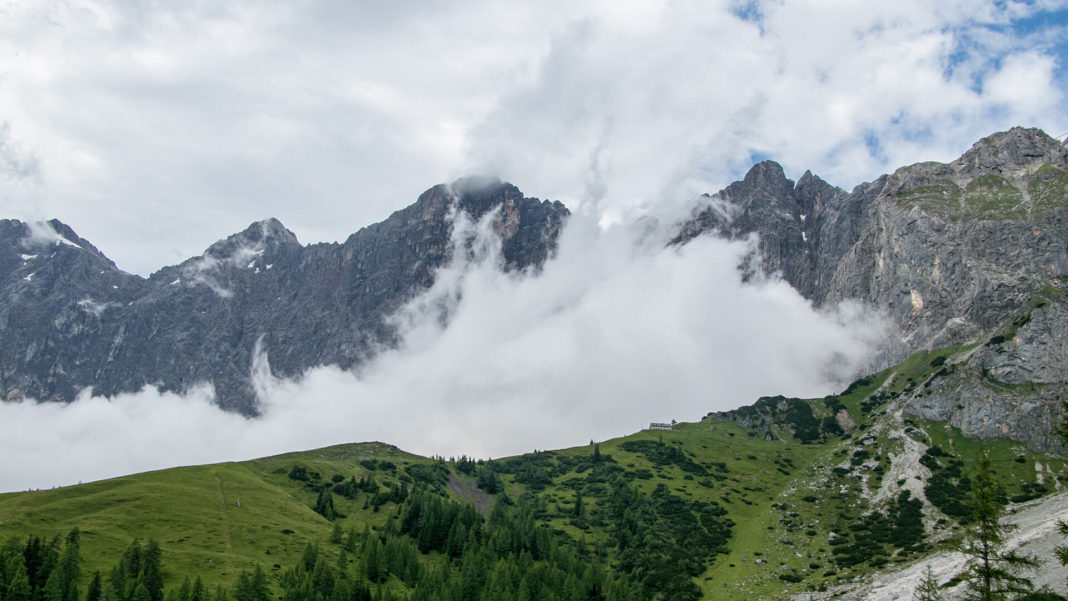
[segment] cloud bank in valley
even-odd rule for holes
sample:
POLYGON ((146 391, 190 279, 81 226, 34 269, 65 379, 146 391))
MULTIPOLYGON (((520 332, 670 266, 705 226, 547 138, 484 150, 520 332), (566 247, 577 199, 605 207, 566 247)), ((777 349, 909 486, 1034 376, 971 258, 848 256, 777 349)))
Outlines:
POLYGON ((296 381, 277 380, 269 372, 270 348, 249 366, 264 404, 262 417, 251 419, 217 410, 206 388, 183 396, 146 391, 113 399, 82 398, 70 405, 0 404, 0 454, 19 459, 0 464, 0 490, 65 484, 174 465, 246 458, 347 442, 381 440, 421 454, 492 457, 579 444, 634 432, 651 421, 695 421, 709 411, 735 408, 765 394, 818 395, 835 391, 868 358, 872 342, 883 333, 879 320, 854 307, 826 314, 816 312, 789 285, 774 279, 742 284, 736 267, 753 249, 749 244, 702 237, 681 248, 665 247, 666 231, 649 218, 603 227, 595 215, 578 213, 563 231, 558 253, 539 274, 504 274, 499 267, 499 249, 488 220, 478 224, 457 221, 453 242, 473 250, 439 272, 435 285, 395 316, 405 334, 400 348, 386 351, 356 373, 328 367, 312 370, 296 381))

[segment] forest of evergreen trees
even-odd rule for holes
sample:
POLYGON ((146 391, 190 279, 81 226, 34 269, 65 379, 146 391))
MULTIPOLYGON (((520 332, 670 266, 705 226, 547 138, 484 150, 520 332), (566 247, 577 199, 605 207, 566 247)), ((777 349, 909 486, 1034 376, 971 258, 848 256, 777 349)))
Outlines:
MULTIPOLYGON (((700 593, 690 580, 705 555, 722 547, 729 535, 729 521, 723 522, 713 538, 690 511, 664 492, 650 499, 621 481, 616 486, 607 510, 617 533, 614 547, 574 540, 534 520, 539 507, 532 494, 514 503, 503 496, 485 519, 472 505, 456 503, 436 490, 417 488, 396 505, 394 516, 382 527, 342 533, 337 527, 329 540, 309 544, 298 563, 269 576, 261 567, 241 574, 233 586, 207 590, 197 574, 171 574, 164 565, 164 554, 155 540, 133 541, 108 573, 81 574, 78 528, 64 536, 7 540, 0 551, 0 601, 263 601, 280 598, 284 601, 471 600, 527 601, 540 600, 598 601, 651 599, 657 591, 663 599, 695 600, 700 593), (170 586, 164 591, 164 573, 170 586), (89 581, 83 592, 77 585, 89 581), (694 532, 705 533, 699 541, 694 532)), ((332 487, 317 497, 316 510, 330 514, 332 487)))

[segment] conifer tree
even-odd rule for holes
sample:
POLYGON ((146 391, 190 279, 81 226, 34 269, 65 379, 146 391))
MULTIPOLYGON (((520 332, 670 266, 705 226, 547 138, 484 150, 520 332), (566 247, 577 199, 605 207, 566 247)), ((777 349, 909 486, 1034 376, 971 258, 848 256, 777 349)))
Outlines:
POLYGON ((972 486, 971 498, 973 509, 973 523, 959 549, 968 559, 965 574, 968 590, 965 598, 970 601, 999 601, 1032 592, 1034 588, 1030 579, 1020 573, 1037 568, 1039 563, 1032 557, 1005 550, 1007 536, 1016 526, 1000 523, 1005 510, 999 499, 1001 490, 991 471, 989 454, 984 452, 979 464, 979 472, 972 486))
POLYGON ((366 545, 364 551, 363 564, 366 578, 373 583, 378 583, 385 579, 387 575, 381 568, 381 547, 377 536, 372 536, 366 545))
POLYGON ((143 584, 151 601, 163 601, 162 551, 157 541, 150 538, 145 547, 141 557, 141 568, 138 580, 143 584))
POLYGON ((169 599, 173 596, 176 601, 191 601, 192 593, 192 582, 187 574, 183 579, 182 583, 176 591, 173 587, 166 597, 169 599))
POLYGON ((79 597, 77 586, 77 580, 80 574, 80 532, 78 528, 73 528, 67 537, 64 549, 57 563, 48 576, 44 589, 46 601, 78 601, 79 597))
MULTIPOLYGON (((208 593, 199 575, 198 575, 193 583, 190 596, 190 601, 208 601, 208 593)), ((87 601, 91 601, 88 598, 87 601)))
POLYGON ((344 541, 344 550, 351 553, 356 551, 358 547, 358 535, 354 527, 350 527, 346 534, 344 541))
POLYGON ((12 579, 8 585, 4 595, 4 601, 31 601, 32 593, 30 582, 26 569, 20 562, 16 568, 12 579))
POLYGON ((932 568, 928 565, 923 579, 914 591, 913 596, 914 601, 941 601, 943 599, 939 585, 933 574, 932 568))
MULTIPOLYGON (((1054 551, 1055 555, 1059 561, 1063 566, 1068 566, 1068 545, 1058 545, 1054 551)), ((1058 429, 1057 432, 1061 439, 1063 445, 1068 446, 1068 419, 1065 420, 1058 429)), ((1062 520, 1058 522, 1059 533, 1063 536, 1068 536, 1068 523, 1062 520)), ((1068 413, 1068 400, 1062 403, 1062 408, 1067 415, 1068 413)))
POLYGON ((259 564, 257 564, 252 575, 247 572, 242 572, 239 576, 238 581, 234 587, 234 601, 268 601, 269 597, 269 592, 266 577, 259 564))
POLYGON ((332 521, 338 516, 334 507, 332 490, 328 487, 324 487, 320 492, 314 510, 328 520, 332 521))
POLYGON ((88 587, 85 601, 101 601, 102 597, 102 583, 99 571, 95 571, 88 587))

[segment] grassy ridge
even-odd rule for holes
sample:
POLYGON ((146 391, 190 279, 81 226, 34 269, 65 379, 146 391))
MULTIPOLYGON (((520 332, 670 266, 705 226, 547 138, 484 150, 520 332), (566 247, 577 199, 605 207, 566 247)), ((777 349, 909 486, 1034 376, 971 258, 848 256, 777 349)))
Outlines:
MULTIPOLYGON (((317 495, 286 476, 291 465, 300 464, 324 474, 362 475, 369 471, 359 463, 361 459, 391 457, 401 463, 431 463, 429 459, 414 457, 377 442, 336 447, 243 462, 169 469, 52 490, 0 495, 0 538, 61 534, 75 527, 81 528, 85 580, 95 570, 107 571, 133 539, 155 538, 163 548, 171 575, 200 574, 209 587, 232 584, 240 573, 258 564, 275 571, 298 560, 307 543, 328 538, 333 525, 311 509, 317 495)), ((360 515, 359 509, 339 500, 338 505, 353 510, 353 523, 382 523, 387 513, 360 515)))

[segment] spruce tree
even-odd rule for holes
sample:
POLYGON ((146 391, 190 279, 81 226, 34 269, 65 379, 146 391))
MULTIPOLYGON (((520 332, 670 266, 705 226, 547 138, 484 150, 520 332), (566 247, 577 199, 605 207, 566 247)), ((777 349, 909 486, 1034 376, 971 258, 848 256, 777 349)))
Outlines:
POLYGON ((239 575, 237 583, 234 585, 233 592, 234 601, 268 601, 270 597, 266 576, 259 564, 257 564, 251 576, 246 570, 239 575))
MULTIPOLYGON (((1068 546, 1060 545, 1055 548, 1055 553, 1062 566, 1068 566, 1068 546)), ((1062 521, 1058 521, 1058 525, 1059 531, 1062 536, 1068 536, 1068 523, 1062 521)))
POLYGON ((191 601, 192 593, 192 583, 188 575, 186 575, 183 580, 179 588, 176 590, 172 588, 167 597, 169 600, 173 594, 176 601, 191 601))
POLYGON ((358 547, 358 535, 354 527, 350 527, 346 534, 344 542, 344 550, 351 553, 356 551, 358 547))
POLYGON ((151 601, 163 601, 162 551, 157 541, 150 538, 145 547, 141 557, 141 568, 138 580, 144 586, 151 601))
POLYGON ((914 591, 913 596, 914 601, 941 601, 943 599, 939 585, 933 574, 932 568, 928 565, 923 579, 914 591))
POLYGON ((80 531, 76 526, 68 534, 64 551, 55 570, 60 573, 61 597, 62 601, 78 601, 80 596, 77 585, 77 581, 80 575, 80 531))
POLYGON ((49 575, 43 590, 44 601, 64 601, 64 585, 60 570, 53 570, 49 575))
POLYGON ((330 487, 324 487, 320 492, 314 510, 328 520, 333 521, 336 517, 340 517, 335 510, 333 502, 333 495, 330 487))
POLYGON ((95 571, 92 579, 90 582, 87 590, 86 601, 101 601, 102 597, 102 583, 99 571, 95 571))
POLYGON ((251 601, 269 601, 270 594, 266 576, 258 562, 251 577, 251 590, 252 596, 251 601))
MULTIPOLYGON (((1068 545, 1060 545, 1055 548, 1054 553, 1057 558, 1063 566, 1068 566, 1068 545)), ((1061 439, 1063 445, 1068 446, 1068 419, 1065 419, 1057 430, 1057 432, 1061 439)), ((1058 521, 1058 525, 1059 531, 1062 536, 1068 536, 1068 523, 1062 521, 1058 521)), ((1068 400, 1061 403, 1063 411, 1068 415, 1068 400)))
POLYGON ((31 601, 32 592, 28 575, 24 566, 20 562, 16 568, 12 579, 4 592, 4 601, 31 601))
MULTIPOLYGON (((198 575, 194 581, 190 596, 190 601, 208 601, 208 593, 199 575, 198 575)), ((91 601, 88 598, 87 601, 91 601)))
POLYGON ((1020 573, 1037 568, 1039 563, 1032 557, 1005 550, 1008 535, 1017 527, 1000 521, 1004 514, 1004 507, 1000 501, 1002 490, 991 472, 989 453, 984 452, 979 463, 979 472, 972 485, 971 498, 973 509, 973 522, 960 547, 960 551, 968 558, 965 574, 968 590, 965 599, 972 601, 999 601, 1032 592, 1034 588, 1030 579, 1020 573))

